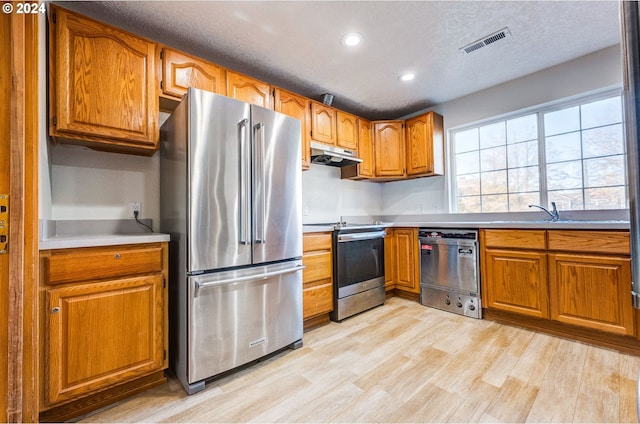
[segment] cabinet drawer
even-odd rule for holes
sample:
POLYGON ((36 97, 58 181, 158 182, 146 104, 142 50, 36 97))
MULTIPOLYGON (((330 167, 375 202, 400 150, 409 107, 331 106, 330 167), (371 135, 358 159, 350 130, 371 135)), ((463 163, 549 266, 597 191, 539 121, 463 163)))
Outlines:
POLYGON ((596 231, 558 230, 548 231, 548 236, 549 250, 557 250, 578 252, 619 254, 630 255, 630 248, 629 233, 626 231, 596 231))
POLYGON ((42 254, 42 271, 43 281, 47 284, 57 284, 145 274, 161 272, 163 254, 161 244, 141 244, 133 246, 129 245, 89 248, 50 250, 42 254))
POLYGON ((482 234, 484 238, 484 243, 486 247, 523 248, 528 250, 535 249, 546 249, 545 230, 504 230, 484 230, 482 234))
POLYGON ((321 252, 305 255, 303 257, 303 263, 306 267, 303 272, 303 283, 307 283, 322 280, 331 280, 332 276, 332 256, 331 252, 321 252))
POLYGON ((323 313, 331 312, 333 309, 333 285, 330 283, 303 290, 303 317, 304 319, 323 313))
POLYGON ((332 242, 332 233, 306 233, 303 237, 303 251, 305 252, 323 250, 331 250, 332 242))

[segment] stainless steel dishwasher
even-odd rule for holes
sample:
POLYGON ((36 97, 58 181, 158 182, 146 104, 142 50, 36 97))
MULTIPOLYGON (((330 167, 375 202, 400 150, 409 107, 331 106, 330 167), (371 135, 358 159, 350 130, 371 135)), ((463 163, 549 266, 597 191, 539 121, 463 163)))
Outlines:
POLYGON ((478 272, 478 232, 474 230, 432 229, 419 229, 420 255, 420 298, 421 304, 474 318, 481 319, 482 313, 478 272))

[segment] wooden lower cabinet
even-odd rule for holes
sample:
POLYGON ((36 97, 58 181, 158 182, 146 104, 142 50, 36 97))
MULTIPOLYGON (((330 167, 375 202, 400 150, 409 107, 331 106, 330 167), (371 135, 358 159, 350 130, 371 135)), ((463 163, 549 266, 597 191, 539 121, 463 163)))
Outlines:
POLYGON ((631 286, 631 273, 630 258, 575 254, 549 254, 549 279, 551 314, 551 320, 623 335, 634 335, 634 316, 630 298, 631 286))
POLYGON ((395 287, 413 293, 420 293, 419 261, 418 232, 418 228, 398 228, 394 230, 396 247, 396 258, 395 287))
POLYGON ((40 339, 42 356, 41 405, 40 420, 45 421, 67 420, 120 399, 126 394, 132 394, 167 380, 162 373, 167 367, 168 329, 166 281, 167 275, 167 243, 148 243, 137 245, 126 245, 92 248, 58 249, 41 252, 41 280, 40 339))
POLYGON ((418 228, 388 228, 385 240, 385 289, 388 293, 392 291, 401 294, 410 294, 409 297, 417 299, 420 292, 420 262, 418 240, 418 228))
POLYGON ((545 252, 529 251, 521 251, 486 249, 484 253, 485 258, 484 263, 485 287, 482 288, 482 293, 486 293, 484 303, 487 307, 539 318, 549 318, 547 282, 547 256, 545 252))
POLYGON ((303 317, 306 329, 314 326, 316 322, 330 320, 328 315, 333 309, 333 268, 332 235, 331 231, 324 233, 305 233, 303 237, 303 263, 306 267, 303 271, 303 317))
POLYGON ((498 318, 551 331, 557 334, 579 337, 583 340, 595 341, 618 347, 638 346, 626 339, 614 339, 615 336, 636 336, 635 316, 631 303, 631 274, 629 236, 627 231, 533 230, 481 230, 483 303, 490 316, 492 311, 498 311, 498 318), (541 318, 537 321, 528 321, 523 317, 541 318), (512 316, 500 314, 509 312, 512 316))

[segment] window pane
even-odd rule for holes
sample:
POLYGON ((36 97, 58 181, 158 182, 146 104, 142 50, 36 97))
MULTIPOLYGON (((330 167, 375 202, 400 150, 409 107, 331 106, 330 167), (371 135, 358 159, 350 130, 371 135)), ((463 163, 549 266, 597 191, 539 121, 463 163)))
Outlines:
POLYGON ((589 189, 585 189, 585 209, 623 209, 628 207, 625 195, 625 186, 620 186, 618 187, 595 188, 589 189))
POLYGON ((508 168, 518 167, 536 165, 538 164, 538 149, 537 140, 532 141, 508 145, 508 168))
POLYGON ((480 196, 473 196, 469 197, 458 197, 458 212, 463 213, 468 213, 481 212, 481 200, 480 196))
POLYGON ((619 154, 624 154, 624 140, 622 132, 622 123, 589 130, 583 131, 583 154, 585 158, 619 154))
POLYGON ((507 194, 501 194, 499 195, 492 195, 482 196, 482 212, 502 212, 506 211, 508 203, 508 198, 507 194))
POLYGON ((460 153, 479 149, 478 129, 475 128, 470 130, 455 133, 455 149, 456 153, 460 153))
POLYGON ((472 173, 476 173, 480 171, 480 166, 478 158, 480 153, 476 150, 468 153, 456 154, 456 172, 458 175, 472 173))
POLYGON ((457 190, 457 195, 459 196, 480 195, 480 176, 479 172, 474 174, 469 174, 457 176, 456 180, 457 190))
POLYGON ((539 168, 537 167, 531 167, 511 169, 508 172, 508 185, 510 193, 538 191, 539 189, 539 168))
POLYGON ((552 163, 578 159, 581 159, 581 148, 580 133, 577 132, 570 133, 546 138, 545 151, 546 159, 547 163, 552 163))
POLYGON ((547 113, 544 116, 545 135, 547 136, 580 130, 580 115, 579 106, 574 107, 553 112, 547 113))
POLYGON ((480 150, 480 158, 481 170, 482 172, 495 170, 502 169, 506 169, 506 151, 505 147, 497 147, 495 148, 480 150))
POLYGON ((612 98, 592 102, 581 106, 582 128, 590 128, 622 122, 622 113, 621 98, 616 96, 612 98))
POLYGON ((537 114, 533 114, 506 121, 507 127, 507 143, 514 143, 522 141, 537 140, 538 137, 537 132, 537 114))
POLYGON ((547 185, 549 190, 554 190, 574 188, 582 188, 582 161, 574 161, 572 162, 565 162, 557 164, 553 164, 547 165, 547 185))
MULTIPOLYGON (((505 170, 500 171, 495 171, 483 173, 481 175, 481 191, 483 195, 488 194, 503 193, 507 193, 507 174, 505 170)), ((506 208, 507 203, 505 202, 502 208, 506 208)))
POLYGON ((538 204, 540 201, 540 197, 538 192, 533 193, 518 193, 509 195, 509 211, 529 211, 530 209, 527 205, 534 204, 538 204))
POLYGON ((549 202, 555 201, 559 211, 566 210, 580 210, 584 209, 582 193, 581 189, 576 190, 567 190, 549 191, 548 194, 549 202))
POLYGON ((480 148, 485 148, 497 146, 505 144, 506 137, 505 130, 505 125, 504 121, 495 124, 487 125, 479 128, 480 134, 480 148))
POLYGON ((618 156, 611 156, 600 158, 585 160, 584 163, 584 183, 585 187, 599 187, 619 185, 625 185, 625 179, 623 155, 618 156))

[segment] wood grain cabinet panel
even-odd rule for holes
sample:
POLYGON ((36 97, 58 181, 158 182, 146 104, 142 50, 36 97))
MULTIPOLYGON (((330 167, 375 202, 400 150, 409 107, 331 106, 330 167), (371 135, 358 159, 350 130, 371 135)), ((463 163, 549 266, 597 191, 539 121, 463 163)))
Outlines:
POLYGON ((444 141, 443 118, 442 116, 433 112, 430 112, 425 114, 406 120, 405 125, 406 149, 406 163, 407 175, 412 177, 423 176, 444 175, 444 141))
POLYGON ((595 231, 573 230, 549 230, 548 237, 549 250, 595 253, 626 255, 630 255, 630 239, 628 231, 595 231))
POLYGON ((506 311, 539 318, 549 318, 547 282, 547 256, 545 252, 485 249, 484 254, 484 286, 482 290, 485 307, 506 311))
POLYGON ((481 235, 485 246, 490 247, 513 248, 517 249, 540 250, 546 249, 546 230, 540 230, 494 229, 483 231, 481 235))
POLYGON ((389 178, 401 178, 405 176, 405 163, 404 142, 403 121, 374 121, 373 126, 373 131, 375 166, 375 173, 376 177, 389 178))
POLYGON ((311 132, 310 125, 310 99, 289 92, 276 87, 274 91, 274 110, 280 112, 297 119, 301 121, 301 150, 302 170, 310 169, 310 136, 311 132))
POLYGON ((633 311, 630 298, 631 284, 630 258, 553 253, 549 255, 549 274, 551 313, 551 319, 561 322, 617 334, 634 335, 633 311))
POLYGON ((336 143, 339 147, 356 152, 358 151, 358 139, 359 133, 357 116, 338 110, 336 112, 336 128, 337 138, 336 143))
POLYGON ((358 117, 358 157, 363 160, 360 164, 354 165, 344 166, 340 168, 341 172, 341 178, 358 180, 374 178, 375 174, 374 173, 374 155, 372 135, 372 122, 358 117))
POLYGON ((332 240, 332 233, 305 233, 303 236, 303 263, 306 267, 303 271, 303 319, 305 320, 322 315, 326 315, 333 310, 333 263, 332 240))
POLYGON ((227 70, 226 72, 227 96, 232 98, 269 109, 273 109, 273 105, 271 93, 271 87, 268 83, 249 77, 245 75, 227 70))
POLYGON ((164 96, 172 97, 177 100, 181 100, 189 87, 205 90, 218 94, 226 95, 225 69, 210 62, 200 59, 170 48, 163 47, 161 52, 162 68, 162 80, 161 89, 164 96))
POLYGON ((337 117, 335 109, 327 105, 315 101, 311 101, 311 137, 313 141, 329 145, 337 145, 337 117))
POLYGON ((50 11, 50 97, 49 101, 50 117, 50 134, 56 142, 79 144, 100 150, 151 155, 157 150, 159 137, 158 122, 159 107, 156 86, 155 44, 134 35, 52 5, 50 11))
POLYGON ((419 263, 418 232, 418 228, 394 228, 395 248, 395 263, 396 267, 395 272, 395 287, 413 293, 420 293, 419 263))
POLYGON ((384 255, 385 277, 385 290, 388 291, 395 289, 396 271, 396 245, 395 230, 392 228, 387 228, 386 231, 387 235, 384 239, 384 255))
POLYGON ((46 403, 51 404, 76 398, 127 380, 142 376, 163 367, 164 346, 163 321, 163 279, 161 274, 92 284, 82 284, 47 290, 47 301, 46 305, 48 334, 46 370, 46 403))

